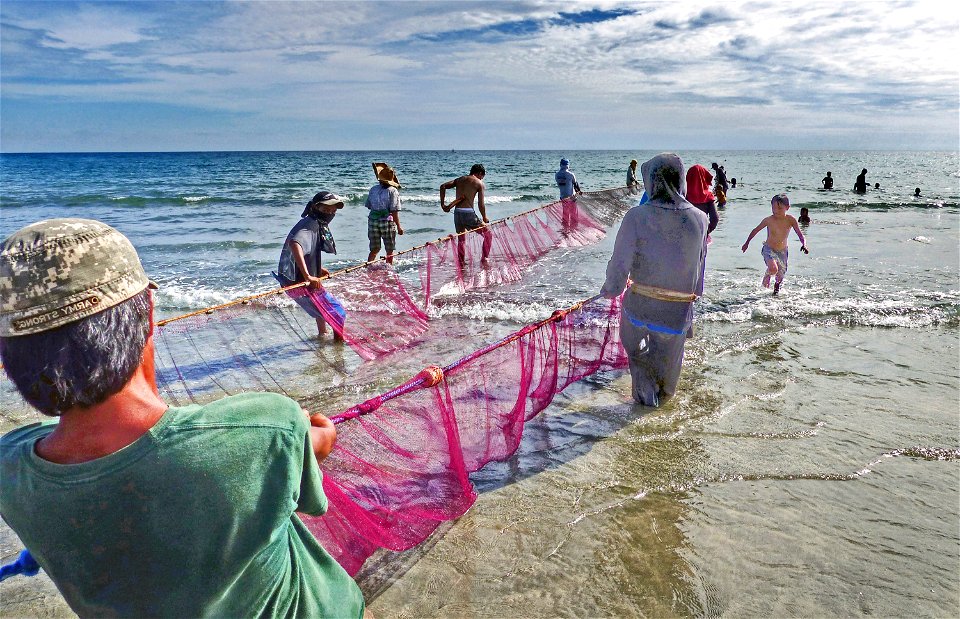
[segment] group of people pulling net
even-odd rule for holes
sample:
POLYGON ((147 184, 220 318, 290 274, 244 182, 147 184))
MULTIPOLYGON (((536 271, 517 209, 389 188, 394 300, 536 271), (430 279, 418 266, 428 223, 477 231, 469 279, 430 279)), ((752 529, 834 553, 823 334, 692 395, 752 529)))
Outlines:
MULTIPOLYGON (((557 311, 443 367, 429 366, 395 387, 329 417, 338 427, 337 445, 322 466, 329 509, 322 517, 299 516, 328 552, 352 575, 376 549, 406 550, 425 540, 441 523, 461 516, 477 498, 468 476, 489 462, 508 458, 518 448, 525 422, 543 410, 568 385, 595 372, 625 367, 626 359, 618 337, 620 302, 596 297, 557 311)), ((219 307, 157 323, 158 381, 165 400, 178 403, 199 402, 252 389, 280 391, 309 408, 325 399, 312 397, 319 389, 290 387, 303 353, 318 348, 318 341, 299 310, 284 303, 280 292, 312 303, 338 335, 364 362, 412 350, 446 334, 431 332, 430 311, 439 298, 521 280, 525 270, 553 249, 584 247, 603 239, 607 227, 621 218, 637 189, 621 188, 581 194, 575 199, 560 200, 486 225, 484 232, 464 232, 396 253, 393 267, 375 261, 337 271, 324 278, 322 290, 298 284, 219 307), (264 332, 277 338, 266 343, 264 332)), ((330 347, 319 346, 327 356, 312 357, 325 366, 315 368, 314 376, 348 371, 330 347)))
MULTIPOLYGON (((6 239, 0 252, 0 286, 11 292, 0 306, 0 349, 6 373, 27 403, 60 423, 26 425, 4 435, 0 461, 6 482, 0 489, 2 514, 79 615, 123 607, 123 614, 186 616, 296 613, 297 608, 362 612, 364 600, 351 577, 377 549, 404 551, 423 541, 443 522, 461 516, 477 496, 468 476, 490 462, 509 458, 519 446, 525 424, 571 383, 598 371, 630 366, 634 400, 651 406, 674 392, 696 297, 702 292, 708 218, 685 199, 684 167, 677 156, 664 153, 641 166, 648 206, 628 208, 636 186, 564 197, 560 201, 448 237, 387 257, 390 266, 368 263, 183 316, 154 323, 153 288, 129 239, 100 221, 58 218, 29 225, 6 239), (603 238, 606 228, 622 219, 601 292, 463 355, 464 344, 445 330, 444 305, 494 285, 521 281, 532 265, 553 249, 583 247, 603 238), (350 346, 325 346, 285 294, 350 346), (458 358, 441 366, 420 361, 443 342, 458 358), (362 390, 342 379, 376 375, 362 390), (95 508, 96 518, 74 517, 95 508)), ((22 556, 20 574, 36 569, 22 556)))
POLYGON ((483 232, 467 232, 449 236, 394 254, 397 263, 391 267, 378 260, 337 271, 324 278, 322 290, 300 283, 157 323, 158 377, 164 397, 175 403, 193 402, 252 389, 275 391, 297 397, 277 375, 280 367, 318 345, 309 325, 302 324, 303 313, 283 303, 283 293, 310 304, 363 361, 416 347, 431 337, 429 313, 438 299, 521 280, 525 270, 553 249, 584 247, 604 238, 606 227, 619 219, 628 207, 625 199, 637 190, 626 187, 582 194, 575 200, 561 200, 487 224, 483 232), (489 239, 489 251, 483 261, 485 236, 489 239))

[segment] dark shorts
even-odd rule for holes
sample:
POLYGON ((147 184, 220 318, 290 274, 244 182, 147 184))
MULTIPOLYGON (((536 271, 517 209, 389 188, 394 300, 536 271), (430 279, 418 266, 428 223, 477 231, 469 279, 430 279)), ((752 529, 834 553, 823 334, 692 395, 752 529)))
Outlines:
POLYGON ((454 221, 456 232, 460 233, 478 228, 484 225, 482 221, 472 209, 469 210, 465 209, 455 209, 454 214, 454 221))
POLYGON ((368 236, 370 252, 379 252, 381 247, 381 239, 387 254, 394 254, 396 236, 397 232, 396 227, 392 219, 368 219, 368 236))

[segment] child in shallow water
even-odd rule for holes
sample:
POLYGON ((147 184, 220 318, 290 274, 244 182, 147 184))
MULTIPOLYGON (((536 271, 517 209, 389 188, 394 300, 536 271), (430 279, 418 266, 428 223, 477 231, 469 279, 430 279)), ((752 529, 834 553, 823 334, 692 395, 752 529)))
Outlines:
POLYGON ((750 242, 762 229, 767 228, 767 238, 762 245, 761 254, 767 267, 762 283, 764 287, 769 287, 771 279, 775 277, 775 282, 773 294, 778 294, 788 267, 788 237, 791 229, 795 230, 801 242, 801 252, 809 253, 806 245, 805 238, 796 219, 786 213, 790 206, 787 194, 778 194, 771 199, 772 215, 763 219, 757 227, 752 230, 742 248, 743 253, 747 251, 750 242))

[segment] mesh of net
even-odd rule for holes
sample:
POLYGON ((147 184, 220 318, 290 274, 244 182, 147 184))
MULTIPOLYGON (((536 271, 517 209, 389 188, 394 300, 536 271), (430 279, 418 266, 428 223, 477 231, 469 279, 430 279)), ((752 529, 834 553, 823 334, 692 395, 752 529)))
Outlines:
MULTIPOLYGON (((287 295, 308 299, 361 360, 369 361, 400 351, 408 351, 444 334, 430 333, 429 309, 439 294, 456 294, 522 280, 525 269, 552 250, 585 246, 603 239, 608 223, 618 220, 629 206, 626 198, 636 193, 628 187, 582 194, 575 200, 558 201, 490 224, 484 231, 452 235, 402 253, 393 266, 377 263, 348 268, 324 280, 324 291, 299 287, 287 290, 287 295), (322 292, 332 293, 346 311, 346 321, 341 320, 322 292)), ((318 366, 327 365, 326 373, 348 374, 352 361, 333 357, 318 344, 315 325, 300 308, 290 307, 281 296, 266 293, 242 304, 233 304, 210 313, 200 312, 158 323, 156 334, 158 383, 165 398, 173 404, 199 403, 246 390, 272 391, 292 395, 315 389, 308 384, 311 376, 297 377, 296 365, 309 352, 318 366)))
POLYGON ((518 449, 525 422, 541 412, 568 385, 595 372, 626 367, 627 359, 618 338, 619 301, 595 300, 575 310, 555 313, 549 320, 528 326, 498 342, 474 352, 443 368, 428 368, 403 385, 331 417, 338 426, 337 446, 322 465, 329 510, 323 517, 301 516, 308 528, 347 571, 355 575, 366 559, 380 548, 402 552, 424 541, 441 523, 461 516, 473 503, 477 496, 468 476, 490 462, 507 459, 518 449))

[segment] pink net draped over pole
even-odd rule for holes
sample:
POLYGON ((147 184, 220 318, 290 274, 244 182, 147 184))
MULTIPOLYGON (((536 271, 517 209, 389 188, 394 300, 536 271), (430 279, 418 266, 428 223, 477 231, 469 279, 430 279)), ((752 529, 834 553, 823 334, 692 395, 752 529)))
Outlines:
POLYGON ((325 547, 353 575, 377 549, 406 550, 424 541, 440 523, 460 517, 477 499, 468 475, 492 461, 508 459, 518 448, 525 422, 547 407, 558 392, 570 384, 599 370, 625 368, 626 358, 618 338, 619 301, 596 300, 575 311, 556 314, 551 320, 530 325, 435 372, 425 371, 399 387, 331 418, 339 425, 337 446, 323 464, 324 487, 329 499, 329 511, 323 517, 299 516, 325 547))

